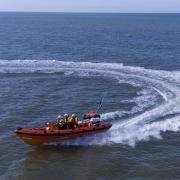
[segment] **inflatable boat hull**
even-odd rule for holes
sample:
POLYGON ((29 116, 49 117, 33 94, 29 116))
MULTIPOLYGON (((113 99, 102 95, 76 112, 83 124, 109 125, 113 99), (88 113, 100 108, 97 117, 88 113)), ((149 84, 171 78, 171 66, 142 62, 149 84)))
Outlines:
POLYGON ((71 139, 78 138, 84 136, 90 135, 95 133, 99 133, 109 129, 110 127, 111 129, 112 124, 103 124, 105 125, 93 126, 81 127, 73 129, 61 130, 46 130, 46 128, 20 128, 15 131, 17 137, 18 137, 24 141, 26 143, 32 145, 40 145, 46 143, 62 141, 71 139))

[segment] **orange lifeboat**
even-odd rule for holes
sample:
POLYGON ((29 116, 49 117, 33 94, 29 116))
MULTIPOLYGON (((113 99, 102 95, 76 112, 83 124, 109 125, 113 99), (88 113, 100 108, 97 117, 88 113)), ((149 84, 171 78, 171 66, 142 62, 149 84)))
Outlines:
POLYGON ((102 132, 111 128, 112 124, 108 123, 104 124, 95 123, 91 123, 91 126, 87 121, 86 123, 82 123, 78 125, 78 127, 71 129, 50 129, 45 127, 43 128, 17 128, 19 129, 15 130, 16 136, 22 140, 26 143, 32 145, 40 145, 46 143, 54 142, 63 141, 89 135, 102 132))

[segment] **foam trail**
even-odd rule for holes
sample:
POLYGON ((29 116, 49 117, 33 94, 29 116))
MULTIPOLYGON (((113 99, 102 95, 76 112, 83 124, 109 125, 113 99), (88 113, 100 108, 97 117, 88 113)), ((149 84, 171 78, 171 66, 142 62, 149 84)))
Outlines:
POLYGON ((158 139, 162 139, 161 132, 171 131, 175 132, 179 132, 180 128, 180 116, 175 118, 169 119, 167 119, 164 121, 155 122, 151 124, 146 124, 143 126, 132 126, 127 128, 123 128, 121 129, 115 128, 104 134, 95 135, 90 137, 80 139, 72 141, 66 142, 61 143, 61 144, 72 145, 82 145, 86 146, 91 145, 105 145, 103 144, 109 145, 117 143, 127 144, 134 147, 138 141, 147 141, 151 139, 151 137, 157 138, 158 139))
POLYGON ((168 101, 168 99, 166 95, 161 92, 161 91, 154 87, 152 88, 157 91, 163 98, 165 101, 168 101))
MULTIPOLYGON (((99 76, 115 79, 120 83, 124 82, 136 86, 141 87, 143 90, 142 94, 134 99, 132 100, 138 105, 129 112, 119 111, 107 113, 102 115, 102 120, 112 119, 116 119, 116 122, 106 135, 99 135, 91 137, 90 143, 95 144, 122 143, 126 143, 132 145, 141 140, 148 140, 150 136, 160 138, 160 132, 169 130, 177 132, 180 124, 178 114, 176 117, 162 121, 158 121, 158 119, 166 115, 180 113, 180 71, 167 71, 146 69, 142 67, 123 66, 123 64, 115 63, 102 63, 80 62, 43 60, 10 60, 12 61, 4 60, 0 60, 0 74, 19 73, 54 73, 63 72, 65 76, 84 76, 82 77, 99 76), (124 120, 119 122, 118 118, 123 116, 126 113, 132 114, 136 116, 124 120), (136 111, 140 113, 139 115, 135 115, 136 111), (158 101, 160 97, 163 101, 158 101)), ((76 144, 86 144, 81 140, 76 144)))
POLYGON ((136 142, 144 140, 145 141, 147 141, 151 138, 149 137, 161 138, 161 132, 171 131, 176 132, 178 132, 180 127, 180 115, 179 117, 168 119, 167 119, 164 121, 155 122, 151 124, 146 124, 142 126, 136 126, 138 125, 128 127, 128 128, 117 129, 115 128, 112 133, 112 130, 110 133, 109 139, 107 139, 108 141, 116 143, 124 143, 134 146, 136 142))

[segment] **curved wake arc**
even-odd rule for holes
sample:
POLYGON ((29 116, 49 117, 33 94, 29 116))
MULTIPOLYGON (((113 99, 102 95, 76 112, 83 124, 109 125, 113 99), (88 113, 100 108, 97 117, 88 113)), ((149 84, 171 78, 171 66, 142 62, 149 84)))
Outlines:
POLYGON ((54 73, 63 72, 65 76, 84 76, 82 77, 101 76, 116 79, 120 83, 125 82, 134 86, 138 86, 142 88, 141 96, 136 98, 135 101, 139 107, 134 109, 130 112, 124 112, 120 110, 119 111, 107 113, 102 115, 102 120, 112 119, 116 118, 116 121, 110 131, 104 135, 99 135, 91 139, 90 143, 87 143, 87 140, 75 142, 73 143, 82 144, 98 144, 121 143, 125 143, 130 145, 134 145, 141 140, 148 140, 152 136, 160 139, 160 131, 179 131, 180 125, 180 71, 166 71, 146 69, 141 67, 124 66, 123 64, 113 63, 103 63, 81 62, 42 60, 2 60, 0 63, 0 74, 19 73, 54 73), (118 121, 117 118, 122 116, 124 113, 135 114, 136 112, 140 112, 140 114, 122 121, 118 121), (158 120, 162 117, 173 113, 177 116, 160 121, 158 120), (156 100, 161 97, 162 101, 160 102, 156 100), (150 110, 142 111, 148 108, 150 110))

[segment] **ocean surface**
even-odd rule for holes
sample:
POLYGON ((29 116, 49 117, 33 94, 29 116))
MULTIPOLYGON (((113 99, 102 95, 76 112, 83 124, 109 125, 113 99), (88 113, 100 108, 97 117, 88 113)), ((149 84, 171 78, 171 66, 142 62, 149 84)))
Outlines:
POLYGON ((0 179, 27 180, 52 179, 97 180, 124 179, 133 180, 180 179, 180 46, 180 14, 114 14, 68 13, 11 13, 5 12, 0 14, 0 151, 0 179), (80 119, 85 112, 97 109, 98 103, 105 92, 107 92, 101 110, 103 122, 110 122, 114 125, 110 130, 104 133, 69 141, 44 145, 36 148, 29 146, 15 137, 14 130, 18 127, 39 127, 44 126, 46 122, 56 120, 59 114, 70 113, 77 113, 80 119))

